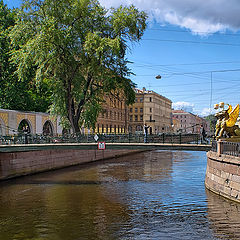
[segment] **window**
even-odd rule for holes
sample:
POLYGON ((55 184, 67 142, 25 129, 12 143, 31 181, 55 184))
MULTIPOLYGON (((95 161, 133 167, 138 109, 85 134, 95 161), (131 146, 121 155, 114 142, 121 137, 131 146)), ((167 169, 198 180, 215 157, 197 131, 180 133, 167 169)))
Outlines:
POLYGON ((150 96, 149 101, 152 102, 152 97, 151 98, 150 96))
POLYGON ((135 115, 135 122, 138 121, 138 115, 135 115))
POLYGON ((143 108, 140 108, 140 113, 143 113, 143 108))
POLYGON ((138 108, 135 108, 135 113, 139 112, 138 111, 138 108))
POLYGON ((132 122, 133 119, 131 114, 129 117, 130 122, 132 122))
POLYGON ((143 121, 143 115, 140 115, 140 121, 143 121))
POLYGON ((143 98, 140 98, 140 102, 142 103, 143 102, 143 98))
POLYGON ((108 111, 106 109, 106 118, 108 118, 108 111))
POLYGON ((152 115, 150 115, 150 123, 152 120, 152 115))
POLYGON ((132 108, 128 109, 130 110, 130 113, 132 113, 132 108))
POLYGON ((152 112, 152 108, 149 109, 150 113, 152 112))

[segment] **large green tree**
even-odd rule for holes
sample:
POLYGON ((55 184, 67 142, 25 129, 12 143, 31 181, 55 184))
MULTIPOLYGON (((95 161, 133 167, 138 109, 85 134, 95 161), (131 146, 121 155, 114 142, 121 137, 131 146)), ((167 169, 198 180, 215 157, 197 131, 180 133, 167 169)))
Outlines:
MULTIPOLYGON (((0 2, 0 107, 3 108, 19 110, 38 111, 44 112, 48 109, 51 102, 51 92, 48 86, 46 81, 40 84, 36 85, 32 79, 35 73, 36 68, 32 67, 27 70, 25 75, 20 81, 15 73, 16 69, 16 65, 10 61, 12 48, 11 47, 9 34, 11 29, 15 24, 16 14, 16 9, 8 9, 2 0, 0 2)), ((19 48, 16 44, 15 49, 19 48)))
POLYGON ((131 72, 127 65, 126 52, 127 54, 129 44, 140 40, 146 27, 146 14, 140 11, 133 6, 107 10, 101 6, 97 0, 30 0, 25 2, 22 9, 19 13, 17 22, 12 31, 11 36, 13 45, 21 46, 14 53, 13 59, 18 66, 17 72, 20 79, 24 77, 30 66, 34 65, 37 69, 35 76, 35 82, 47 81, 53 89, 53 104, 52 109, 54 113, 59 114, 67 119, 71 125, 74 133, 80 132, 80 127, 83 123, 88 126, 94 126, 98 114, 101 109, 104 94, 116 92, 120 89, 124 92, 127 103, 133 103, 135 96, 133 89, 134 85, 129 78, 131 72))
POLYGON ((205 117, 204 118, 209 122, 210 126, 210 130, 211 134, 214 134, 215 130, 216 122, 217 124, 217 119, 214 114, 211 114, 205 117))

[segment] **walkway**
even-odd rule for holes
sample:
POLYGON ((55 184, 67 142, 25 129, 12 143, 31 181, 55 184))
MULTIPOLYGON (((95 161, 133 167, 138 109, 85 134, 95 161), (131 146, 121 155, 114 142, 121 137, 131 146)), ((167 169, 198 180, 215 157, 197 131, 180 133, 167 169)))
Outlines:
MULTIPOLYGON (((166 144, 160 143, 106 143, 106 149, 128 149, 135 150, 140 149, 145 150, 143 149, 150 150, 179 150, 200 151, 209 151, 212 147, 211 145, 205 144, 176 144, 164 143, 166 144)), ((55 144, 26 144, 4 145, 0 145, 0 152, 8 152, 31 151, 44 150, 59 149, 77 149, 88 150, 93 149, 97 150, 98 149, 98 147, 97 143, 62 143, 57 143, 55 144)), ((103 150, 98 150, 99 151, 105 151, 103 150)))

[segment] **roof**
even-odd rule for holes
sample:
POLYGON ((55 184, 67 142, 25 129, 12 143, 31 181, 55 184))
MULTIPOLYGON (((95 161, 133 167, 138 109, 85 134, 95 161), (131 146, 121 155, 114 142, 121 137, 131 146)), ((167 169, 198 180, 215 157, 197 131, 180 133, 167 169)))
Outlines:
POLYGON ((172 103, 172 101, 166 97, 161 95, 161 94, 155 92, 151 90, 141 89, 135 88, 135 93, 138 94, 153 94, 157 95, 166 100, 172 103))

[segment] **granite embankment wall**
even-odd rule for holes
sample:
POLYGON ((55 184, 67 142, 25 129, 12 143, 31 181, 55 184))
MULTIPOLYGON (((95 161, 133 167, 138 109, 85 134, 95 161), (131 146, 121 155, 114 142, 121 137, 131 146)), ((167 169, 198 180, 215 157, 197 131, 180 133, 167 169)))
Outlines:
POLYGON ((235 201, 240 202, 240 158, 223 154, 218 154, 217 152, 209 151, 207 154, 207 165, 205 181, 205 186, 210 190, 222 196, 235 201))
POLYGON ((97 150, 95 145, 94 149, 77 149, 77 146, 65 146, 64 148, 61 146, 58 147, 54 146, 48 146, 40 148, 37 147, 28 149, 27 147, 17 147, 5 149, 0 154, 0 180, 3 180, 15 177, 51 170, 80 164, 122 156, 144 151, 146 150, 120 149, 115 149, 97 150))

